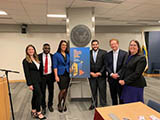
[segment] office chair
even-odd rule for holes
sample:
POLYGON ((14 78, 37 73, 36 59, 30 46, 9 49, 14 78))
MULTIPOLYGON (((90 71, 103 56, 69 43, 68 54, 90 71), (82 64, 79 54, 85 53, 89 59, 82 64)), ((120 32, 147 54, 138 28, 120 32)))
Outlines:
POLYGON ((160 113, 160 104, 152 100, 148 100, 148 101, 147 105, 153 109, 160 113))

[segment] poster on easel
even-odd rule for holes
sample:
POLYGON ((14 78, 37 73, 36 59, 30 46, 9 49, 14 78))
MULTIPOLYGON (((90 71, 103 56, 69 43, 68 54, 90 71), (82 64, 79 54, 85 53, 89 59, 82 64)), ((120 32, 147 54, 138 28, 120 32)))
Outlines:
POLYGON ((90 48, 88 47, 74 47, 70 48, 70 64, 71 68, 70 77, 73 78, 89 78, 90 76, 90 48))

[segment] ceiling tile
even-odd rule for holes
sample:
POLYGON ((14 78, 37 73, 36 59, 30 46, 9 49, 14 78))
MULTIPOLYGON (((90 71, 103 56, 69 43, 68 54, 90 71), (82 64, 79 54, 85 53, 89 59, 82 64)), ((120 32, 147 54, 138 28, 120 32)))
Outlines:
POLYGON ((155 22, 159 20, 160 20, 160 0, 125 0, 123 3, 119 4, 108 3, 98 2, 93 2, 82 0, 0 0, 1 4, 0 5, 0 10, 5 10, 8 14, 7 18, 1 18, 1 15, 0 18, 1 24, 8 23, 9 24, 13 23, 14 24, 20 24, 24 23, 29 24, 44 24, 65 25, 65 20, 63 19, 48 18, 46 17, 47 13, 52 14, 66 14, 66 8, 71 7, 94 7, 95 9, 96 25, 131 25, 140 24, 159 25, 155 22))

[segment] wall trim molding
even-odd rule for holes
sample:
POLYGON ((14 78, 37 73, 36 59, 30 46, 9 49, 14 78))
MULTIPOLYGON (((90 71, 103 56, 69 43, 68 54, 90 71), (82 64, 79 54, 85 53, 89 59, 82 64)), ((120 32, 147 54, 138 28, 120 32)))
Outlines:
POLYGON ((13 83, 22 82, 26 82, 26 80, 9 80, 9 83, 13 83))

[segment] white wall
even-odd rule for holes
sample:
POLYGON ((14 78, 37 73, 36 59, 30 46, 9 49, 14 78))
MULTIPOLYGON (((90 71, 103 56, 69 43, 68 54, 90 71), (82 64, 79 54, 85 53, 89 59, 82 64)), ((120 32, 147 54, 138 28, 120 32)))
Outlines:
POLYGON ((142 41, 141 38, 141 34, 140 32, 138 33, 96 33, 96 39, 100 41, 100 48, 104 49, 108 51, 112 49, 110 48, 109 44, 109 40, 113 38, 118 39, 119 41, 119 47, 124 50, 128 51, 129 42, 134 39, 139 41, 141 45, 142 41))
MULTIPOLYGON (((1 54, 0 61, 0 68, 7 69, 15 70, 20 72, 20 74, 9 73, 9 79, 12 80, 24 80, 24 77, 22 65, 22 61, 25 56, 25 49, 28 44, 33 44, 36 48, 38 53, 42 52, 42 48, 43 44, 47 42, 48 43, 51 45, 51 53, 54 53, 57 49, 59 42, 62 39, 66 39, 66 34, 64 33, 31 33, 27 34, 15 33, 10 33, 4 32, 6 33, 0 33, 0 56, 1 54)), ((104 49, 108 51, 110 50, 109 44, 109 40, 113 38, 115 38, 119 39, 120 43, 120 48, 125 49, 123 50, 128 50, 128 45, 130 40, 135 39, 140 40, 141 38, 141 33, 97 33, 95 37, 97 39, 100 41, 100 48, 104 49)), ((0 72, 0 75, 5 74, 2 72, 0 72)))
MULTIPOLYGON (((24 80, 24 77, 22 65, 22 61, 25 56, 25 49, 28 44, 33 44, 36 48, 38 53, 42 52, 42 47, 44 43, 49 43, 51 46, 51 53, 54 53, 57 49, 59 42, 62 39, 66 39, 66 34, 64 33, 32 33, 28 34, 14 33, 0 33, 0 68, 7 69, 15 70, 20 72, 20 74, 10 73, 9 74, 9 79, 12 80, 24 80)), ((2 75, 5 73, 1 72, 0 71, 0 75, 2 75)))

